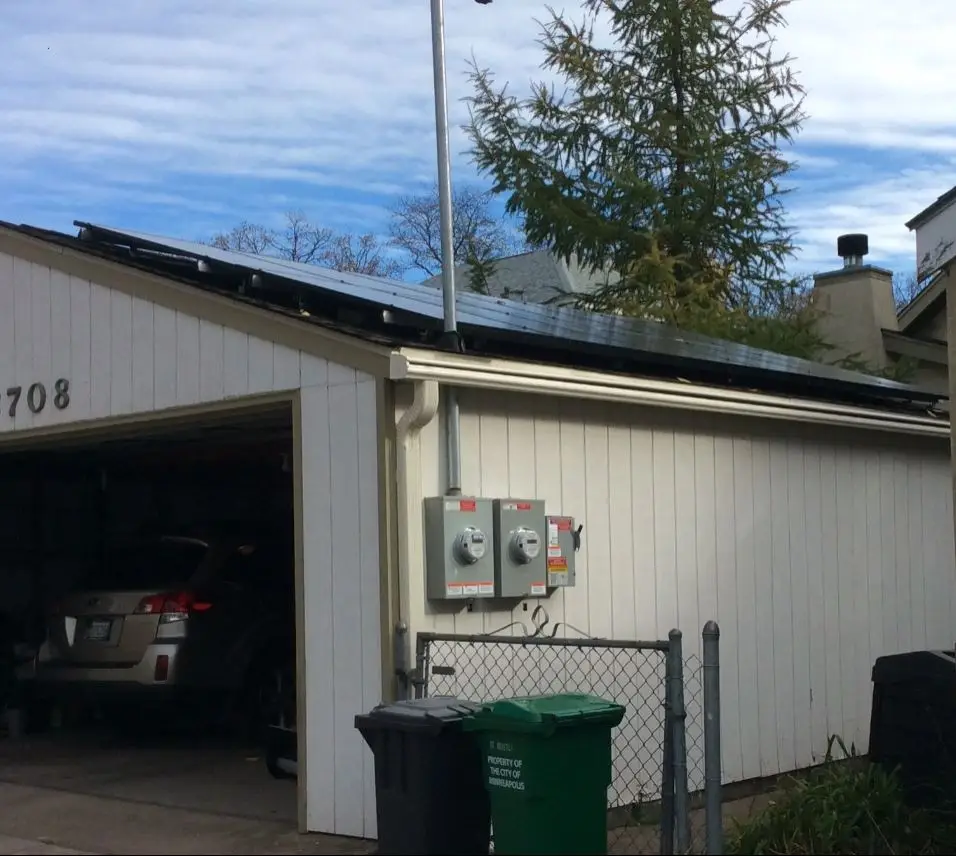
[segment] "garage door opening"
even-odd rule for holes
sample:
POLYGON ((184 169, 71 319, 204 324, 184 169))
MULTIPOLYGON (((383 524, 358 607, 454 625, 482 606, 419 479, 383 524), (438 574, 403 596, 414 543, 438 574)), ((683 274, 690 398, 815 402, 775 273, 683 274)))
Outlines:
POLYGON ((0 616, 17 655, 18 689, 8 706, 23 713, 7 718, 6 736, 0 736, 0 781, 283 822, 295 826, 297 801, 295 781, 274 778, 266 768, 263 737, 269 724, 295 725, 295 549, 292 408, 284 407, 226 421, 224 417, 93 440, 50 443, 0 454, 0 616))

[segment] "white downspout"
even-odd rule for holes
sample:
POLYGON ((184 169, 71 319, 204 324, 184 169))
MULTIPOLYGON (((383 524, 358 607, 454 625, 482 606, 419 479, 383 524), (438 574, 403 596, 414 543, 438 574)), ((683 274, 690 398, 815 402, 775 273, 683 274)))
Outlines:
MULTIPOLYGON (((400 697, 409 697, 408 675, 415 664, 411 662, 410 629, 415 626, 411 585, 411 578, 420 579, 420 574, 413 574, 413 564, 423 556, 421 517, 422 494, 420 480, 419 439, 420 431, 435 418, 439 405, 439 384, 432 380, 414 381, 414 398, 396 426, 396 456, 399 587, 399 607, 395 629, 395 654, 400 697), (409 458, 419 461, 417 466, 409 466, 409 458), (418 480, 414 486, 410 482, 410 476, 417 476, 418 480)), ((418 595, 423 596, 423 586, 418 595)))

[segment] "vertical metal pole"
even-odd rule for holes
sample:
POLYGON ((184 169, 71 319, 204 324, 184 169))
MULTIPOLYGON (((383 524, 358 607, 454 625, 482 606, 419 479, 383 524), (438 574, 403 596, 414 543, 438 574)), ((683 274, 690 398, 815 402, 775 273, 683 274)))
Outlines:
MULTIPOLYGON (((444 331, 452 347, 458 350, 453 221, 453 208, 447 98, 443 0, 431 0, 431 20, 438 172, 438 184, 440 215, 440 236, 442 263, 442 283, 444 322, 444 331)), ((461 494, 460 457, 460 414, 456 389, 445 386, 444 391, 444 402, 447 460, 447 492, 451 495, 461 494)))
POLYGON ((672 697, 673 691, 672 678, 674 674, 672 651, 668 648, 665 660, 665 713, 663 743, 663 765, 661 781, 661 821, 660 852, 661 856, 671 856, 674 852, 675 817, 674 812, 674 759, 673 738, 674 734, 673 701, 672 697))
POLYGON ((393 642, 393 655, 396 684, 396 700, 402 701, 411 698, 413 675, 409 670, 408 629, 406 622, 401 621, 395 624, 393 642))
POLYGON ((416 662, 415 691, 414 695, 417 700, 428 696, 429 652, 429 641, 420 634, 416 638, 416 662))
POLYGON ((457 329, 454 268, 453 221, 449 132, 448 122, 443 0, 431 0, 431 18, 435 110, 438 168, 438 183, 440 214, 440 230, 444 319, 444 329, 446 333, 455 333, 457 329))
POLYGON ((721 755, 720 696, 719 637, 719 625, 713 620, 706 622, 703 631, 703 699, 704 720, 705 801, 706 823, 706 853, 721 856, 723 852, 721 755))
POLYGON ((671 694, 672 704, 674 764, 674 808, 676 824, 676 853, 683 854, 690 852, 690 826, 686 734, 686 716, 684 696, 682 632, 674 628, 669 634, 670 651, 672 658, 671 694))

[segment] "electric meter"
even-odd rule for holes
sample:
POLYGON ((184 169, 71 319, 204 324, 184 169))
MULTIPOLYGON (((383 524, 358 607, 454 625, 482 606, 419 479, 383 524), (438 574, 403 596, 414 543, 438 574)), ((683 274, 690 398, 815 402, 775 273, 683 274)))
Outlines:
POLYGON ((496 594, 501 597, 547 596, 547 572, 542 542, 545 530, 545 503, 540 500, 509 499, 494 499, 494 545, 496 594))
POLYGON ((492 551, 494 524, 492 500, 483 498, 452 495, 426 498, 424 502, 425 546, 427 597, 437 600, 467 600, 494 597, 494 556, 492 551))
POLYGON ((484 557, 487 547, 487 540, 485 535, 479 528, 469 526, 458 534, 455 540, 454 547, 456 556, 462 563, 470 565, 479 561, 484 557))
POLYGON ((532 529, 525 527, 520 527, 511 533, 510 542, 510 552, 515 561, 522 565, 531 563, 537 558, 540 552, 540 535, 532 529))

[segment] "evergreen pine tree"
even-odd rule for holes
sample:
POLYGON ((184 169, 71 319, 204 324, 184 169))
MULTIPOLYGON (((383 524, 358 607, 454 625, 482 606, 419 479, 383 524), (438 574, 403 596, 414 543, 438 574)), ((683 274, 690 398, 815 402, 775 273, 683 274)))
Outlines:
POLYGON ((801 126, 803 92, 790 67, 790 58, 777 52, 773 32, 785 24, 783 13, 790 0, 746 0, 738 11, 724 11, 725 0, 583 0, 584 20, 576 23, 554 12, 542 30, 543 68, 558 79, 558 84, 534 83, 529 97, 516 97, 497 84, 491 71, 473 65, 469 133, 476 164, 506 199, 507 211, 522 218, 529 243, 548 246, 566 260, 574 252, 585 265, 615 272, 610 283, 587 298, 589 307, 647 317, 745 341, 755 337, 762 342, 782 338, 765 325, 795 324, 801 329, 781 349, 803 353, 819 346, 798 288, 784 272, 794 248, 782 201, 787 189, 783 183, 794 167, 784 151, 801 126), (611 40, 599 38, 598 29, 609 24, 611 40))

